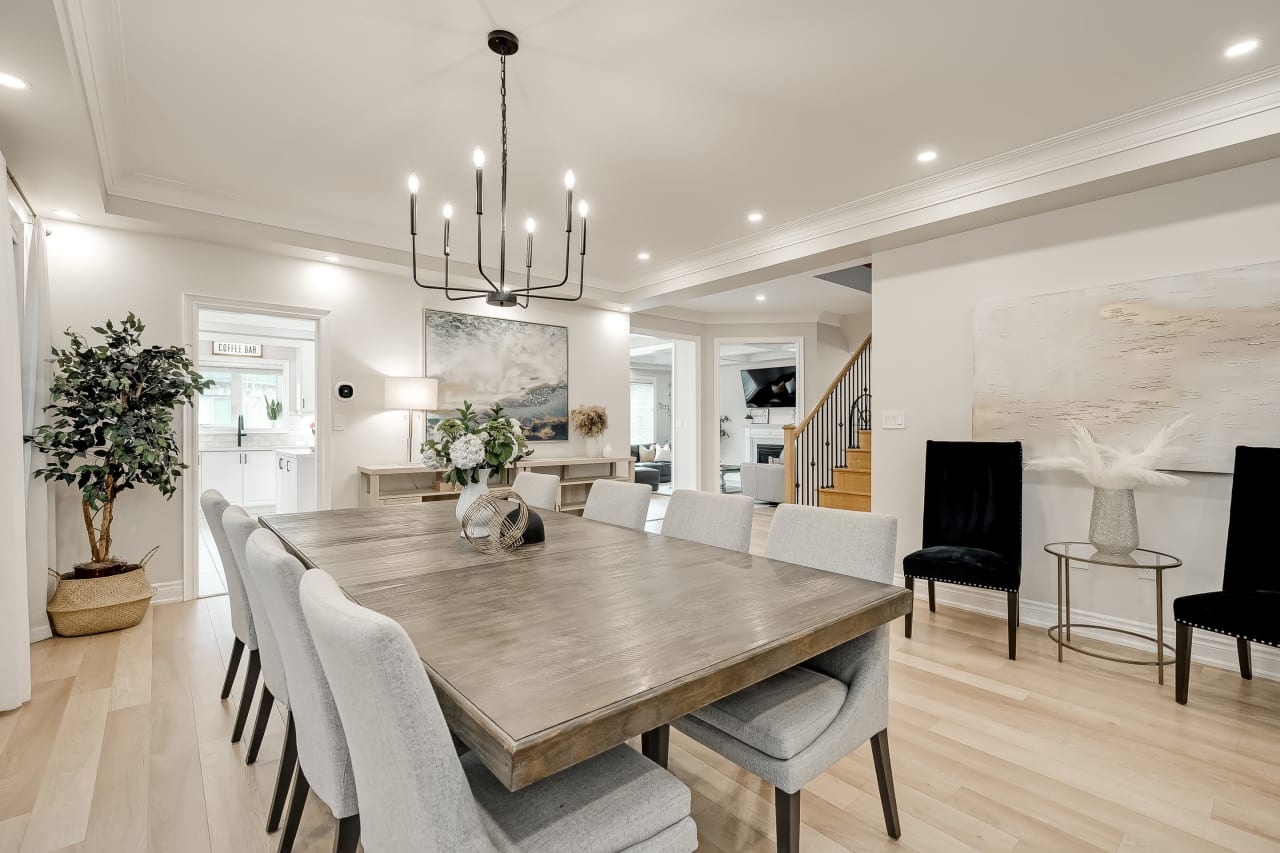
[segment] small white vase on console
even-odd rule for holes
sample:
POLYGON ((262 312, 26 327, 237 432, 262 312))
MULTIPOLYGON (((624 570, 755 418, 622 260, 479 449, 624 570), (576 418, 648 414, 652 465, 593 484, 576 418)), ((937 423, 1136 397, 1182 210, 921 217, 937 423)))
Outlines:
MULTIPOLYGON (((488 482, 490 475, 490 469, 479 469, 476 482, 465 485, 462 490, 457 501, 456 514, 457 519, 460 525, 468 508, 480 497, 489 491, 488 482)), ((473 526, 470 532, 471 538, 482 538, 488 536, 487 528, 473 526)), ((460 530, 460 536, 465 538, 465 534, 460 530)))
POLYGON ((601 455, 599 438, 595 436, 585 436, 585 456, 595 458, 601 455))

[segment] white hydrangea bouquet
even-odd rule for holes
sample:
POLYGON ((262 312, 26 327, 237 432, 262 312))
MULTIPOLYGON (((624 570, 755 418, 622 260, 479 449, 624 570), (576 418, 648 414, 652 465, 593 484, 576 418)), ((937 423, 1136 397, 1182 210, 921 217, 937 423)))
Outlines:
POLYGON ((531 452, 518 420, 504 417, 500 405, 491 406, 488 417, 484 421, 467 400, 457 416, 443 419, 429 432, 421 447, 424 466, 434 469, 445 469, 444 480, 462 487, 481 483, 480 472, 497 469, 528 456, 531 452))

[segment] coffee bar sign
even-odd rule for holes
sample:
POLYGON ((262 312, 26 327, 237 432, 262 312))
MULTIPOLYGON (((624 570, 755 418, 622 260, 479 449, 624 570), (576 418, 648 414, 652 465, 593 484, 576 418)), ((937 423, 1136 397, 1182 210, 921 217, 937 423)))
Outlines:
POLYGON ((261 358, 263 354, 261 343, 248 343, 213 340, 212 345, 212 354, 216 356, 229 356, 261 358))

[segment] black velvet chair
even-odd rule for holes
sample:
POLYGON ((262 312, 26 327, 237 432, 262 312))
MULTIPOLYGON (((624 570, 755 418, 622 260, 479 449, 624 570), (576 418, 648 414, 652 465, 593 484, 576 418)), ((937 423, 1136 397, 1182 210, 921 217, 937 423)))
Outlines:
MULTIPOLYGON (((906 556, 902 564, 907 588, 913 590, 915 578, 928 580, 929 610, 936 611, 935 582, 941 582, 1002 591, 1007 594, 1009 658, 1015 660, 1022 545, 1022 447, 1020 442, 965 442, 927 441, 922 549, 906 556)), ((905 620, 906 637, 911 637, 912 616, 908 613, 905 620)))
POLYGON ((1240 670, 1243 679, 1252 679, 1250 642, 1280 647, 1280 560, 1276 556, 1275 522, 1275 485, 1280 475, 1280 448, 1236 447, 1222 591, 1180 596, 1173 602, 1176 627, 1176 702, 1186 704, 1188 694, 1193 627, 1236 637, 1240 670))

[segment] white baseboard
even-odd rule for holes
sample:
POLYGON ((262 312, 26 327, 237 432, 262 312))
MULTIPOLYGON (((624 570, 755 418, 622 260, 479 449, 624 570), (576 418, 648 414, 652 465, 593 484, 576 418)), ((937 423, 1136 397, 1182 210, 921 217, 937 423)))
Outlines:
POLYGON ((152 605, 180 602, 184 600, 184 585, 183 581, 179 580, 155 584, 152 585, 156 592, 152 600, 152 605))
POLYGON ((39 625, 32 625, 30 628, 30 642, 31 644, 52 638, 53 634, 50 626, 47 622, 39 625))
MULTIPOLYGON (((1007 598, 1005 593, 938 582, 935 595, 939 602, 965 610, 1005 620, 1007 616, 1007 598)), ((1192 659, 1196 662, 1233 672, 1239 672, 1236 638, 1208 631, 1196 630, 1192 646, 1192 659)), ((1155 636, 1155 625, 1072 608, 1072 621, 1090 623, 1155 636)), ((1280 682, 1280 649, 1255 643, 1252 647, 1253 675, 1280 682)), ((1021 620, 1028 625, 1046 628, 1057 623, 1057 603, 1037 602, 1022 598, 1019 603, 1021 620)), ((1128 635, 1073 627, 1073 632, 1110 643, 1149 652, 1154 648, 1150 642, 1128 635)), ((927 612, 927 584, 922 581, 916 584, 916 598, 926 603, 917 605, 916 612, 927 612)), ((1171 617, 1165 626, 1165 640, 1171 645, 1175 645, 1176 627, 1171 617)), ((895 573, 895 583, 902 586, 905 577, 895 573)))

